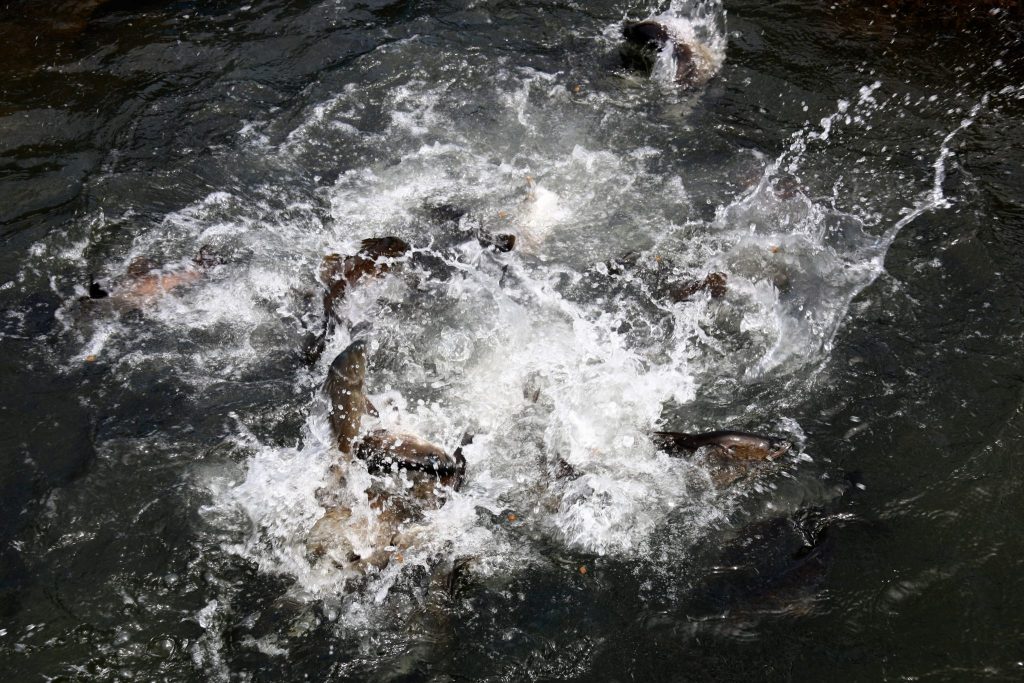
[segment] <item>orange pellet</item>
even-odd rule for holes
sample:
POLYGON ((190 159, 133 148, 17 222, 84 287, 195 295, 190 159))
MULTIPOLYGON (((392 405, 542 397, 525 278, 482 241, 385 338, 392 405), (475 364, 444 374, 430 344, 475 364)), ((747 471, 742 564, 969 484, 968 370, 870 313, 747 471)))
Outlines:
POLYGON ((578 570, 581 575, 586 575, 588 571, 586 566, 580 566, 578 570))
POLYGON ((96 361, 97 360, 97 356, 92 354, 85 356, 85 362, 91 363, 96 361))
POLYGON ((507 520, 510 522, 514 522, 518 519, 517 515, 513 513, 509 513, 507 516, 507 520))

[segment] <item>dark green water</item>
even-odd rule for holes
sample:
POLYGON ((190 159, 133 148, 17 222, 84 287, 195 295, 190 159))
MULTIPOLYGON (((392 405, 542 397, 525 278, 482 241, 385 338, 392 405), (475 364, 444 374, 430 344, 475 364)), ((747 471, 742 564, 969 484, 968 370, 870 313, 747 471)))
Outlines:
POLYGON ((969 25, 923 22, 813 1, 658 7, 626 3, 111 2, 102 5, 12 2, 0 7, 0 334, 0 667, 4 680, 1018 680, 1024 676, 1023 490, 1024 62, 1019 26, 997 18, 969 25), (370 392, 405 427, 450 446, 467 427, 483 436, 470 452, 467 487, 431 520, 430 539, 383 573, 356 581, 310 568, 301 541, 320 511, 313 497, 331 457, 316 391, 326 367, 305 368, 300 354, 320 257, 374 235, 397 234, 419 245, 442 239, 422 208, 441 201, 461 204, 494 226, 512 224, 535 242, 504 256, 467 250, 446 279, 385 278, 350 300, 330 353, 358 334, 372 339, 370 392), (700 11, 699 36, 724 45, 724 63, 707 86, 688 93, 622 68, 617 29, 623 18, 700 11), (799 446, 782 464, 721 492, 698 466, 656 455, 643 435, 654 427, 698 430, 731 427, 783 433, 799 446), (141 308, 78 305, 90 275, 115 283, 136 255, 184 265, 205 244, 226 259, 201 280, 141 308), (669 259, 687 274, 727 271, 731 288, 724 300, 669 304, 637 284, 610 285, 591 270, 598 262, 633 251, 669 259), (437 589, 436 575, 457 556, 473 558, 452 592, 437 589), (551 483, 557 457, 583 474, 571 483, 551 483), (772 189, 781 176, 796 179, 795 197, 772 189), (525 176, 537 179, 536 202, 524 205, 525 176), (536 405, 523 400, 525 384, 541 387, 536 405))

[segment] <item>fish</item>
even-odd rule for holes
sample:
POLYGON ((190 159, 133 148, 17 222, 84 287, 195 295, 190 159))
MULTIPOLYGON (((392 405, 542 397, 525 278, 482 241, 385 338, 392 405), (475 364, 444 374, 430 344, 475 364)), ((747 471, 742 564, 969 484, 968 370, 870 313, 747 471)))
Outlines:
POLYGON ((623 37, 629 42, 639 47, 658 50, 670 40, 670 35, 665 25, 651 20, 628 23, 623 27, 623 37))
POLYGON ((374 430, 362 438, 357 447, 355 454, 357 458, 366 462, 368 470, 371 474, 394 472, 405 470, 409 472, 420 472, 436 478, 443 485, 458 490, 465 475, 466 463, 461 447, 451 456, 441 448, 414 435, 406 434, 394 434, 384 430, 374 430))
POLYGON ((103 299, 109 297, 109 292, 102 287, 99 283, 95 281, 94 275, 90 274, 90 281, 88 287, 87 299, 103 299))
POLYGON ((716 456, 724 460, 750 462, 776 460, 790 450, 792 445, 789 441, 776 437, 729 430, 721 430, 697 434, 663 431, 653 432, 652 437, 656 444, 670 455, 675 455, 680 451, 694 452, 702 448, 707 448, 716 456))
POLYGON ((462 444, 452 455, 421 438, 411 434, 394 434, 380 428, 360 436, 362 415, 379 415, 366 395, 367 342, 356 339, 330 365, 324 389, 330 403, 329 424, 341 458, 328 469, 328 482, 314 493, 325 511, 306 536, 306 548, 313 563, 325 558, 340 568, 362 574, 373 568, 383 569, 397 553, 422 542, 425 528, 414 524, 421 521, 425 510, 439 508, 446 502, 445 489, 458 490, 465 476, 466 464, 461 448, 471 442, 472 436, 464 436, 462 444), (389 480, 377 480, 364 492, 370 509, 358 505, 359 514, 345 502, 346 472, 355 462, 354 456, 365 463, 370 474, 383 475, 404 471, 412 486, 389 480))
POLYGON ((714 74, 714 60, 707 46, 697 42, 689 43, 682 40, 663 23, 655 20, 646 20, 639 22, 624 24, 622 34, 627 43, 621 53, 626 66, 651 72, 660 53, 670 52, 674 66, 674 82, 684 87, 698 87, 704 85, 714 74))
POLYGON ((306 539, 306 550, 315 561, 325 557, 339 568, 350 570, 363 575, 371 568, 383 569, 389 563, 394 550, 392 541, 400 524, 405 520, 403 515, 394 513, 379 499, 371 502, 372 514, 359 516, 355 515, 350 507, 343 505, 334 505, 327 508, 308 533, 306 539))
POLYGON ((147 303, 174 290, 197 281, 203 277, 205 271, 215 266, 224 264, 225 260, 215 254, 208 245, 204 245, 188 265, 173 267, 163 267, 152 258, 144 256, 135 257, 127 266, 124 279, 108 290, 97 282, 94 275, 90 275, 87 293, 81 300, 110 299, 113 303, 135 305, 147 303))
POLYGON ((516 235, 511 233, 495 233, 482 228, 477 228, 474 232, 476 239, 483 247, 492 249, 498 252, 506 253, 512 251, 515 247, 517 239, 516 235))
POLYGON ((351 256, 343 257, 335 253, 326 255, 320 267, 319 276, 327 290, 324 299, 325 315, 332 315, 335 302, 343 298, 347 290, 365 278, 378 277, 390 271, 392 264, 391 260, 399 258, 409 251, 410 245, 396 236, 362 239, 359 251, 351 256))
POLYGON ((326 254, 319 269, 319 279, 324 286, 322 327, 320 332, 306 343, 305 357, 308 364, 312 365, 317 362, 325 349, 328 336, 333 332, 337 319, 334 308, 345 296, 349 289, 361 281, 382 276, 391 270, 394 260, 404 256, 410 249, 410 245, 402 239, 392 236, 363 239, 356 254, 344 257, 336 253, 326 254))
POLYGON ((719 539, 721 550, 710 572, 697 583, 688 599, 687 612, 693 614, 701 632, 715 633, 733 637, 754 633, 763 621, 783 615, 794 617, 813 615, 819 607, 819 600, 836 553, 836 540, 829 530, 837 522, 820 508, 799 509, 791 514, 754 521, 740 530, 730 539, 719 539))
POLYGON ((362 340, 356 340, 338 355, 331 364, 324 385, 324 390, 330 402, 329 423, 338 450, 344 455, 351 455, 353 441, 359 433, 363 413, 378 416, 377 410, 366 396, 364 389, 367 363, 366 357, 367 343, 362 340))
MULTIPOLYGON (((400 485, 398 492, 385 481, 374 482, 365 492, 372 514, 360 516, 353 515, 352 509, 337 501, 325 506, 326 511, 307 536, 307 548, 315 559, 327 555, 340 567, 363 573, 372 566, 382 570, 395 554, 426 542, 428 530, 421 525, 425 511, 442 507, 447 500, 444 489, 458 490, 465 475, 466 464, 461 445, 452 456, 439 447, 413 435, 389 433, 385 430, 374 430, 361 439, 355 449, 356 457, 365 461, 370 474, 385 475, 406 471, 410 486, 400 485)), ((335 479, 333 486, 343 485, 345 480, 340 467, 331 467, 331 474, 335 479)))
POLYGON ((625 287, 633 283, 640 285, 653 297, 665 299, 674 303, 688 302, 700 292, 707 292, 712 299, 722 299, 728 292, 728 274, 716 270, 698 279, 682 273, 666 255, 638 252, 630 252, 621 256, 596 264, 585 272, 583 281, 584 291, 600 288, 606 291, 613 287, 625 287))
POLYGON ((669 281, 663 284, 661 288, 666 298, 674 302, 685 302, 690 301, 690 297, 702 291, 707 291, 713 299, 719 299, 725 296, 728 290, 726 274, 721 272, 712 272, 701 280, 691 280, 682 282, 676 281, 669 281))

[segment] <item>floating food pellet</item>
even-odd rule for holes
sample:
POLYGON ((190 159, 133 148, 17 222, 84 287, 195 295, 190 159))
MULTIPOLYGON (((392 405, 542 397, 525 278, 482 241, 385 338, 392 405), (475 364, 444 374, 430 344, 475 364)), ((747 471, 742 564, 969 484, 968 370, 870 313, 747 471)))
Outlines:
POLYGON ((580 566, 578 570, 581 575, 586 575, 588 571, 586 566, 580 566))
POLYGON ((509 513, 507 516, 507 520, 510 522, 515 522, 518 518, 516 514, 514 513, 509 513))
POLYGON ((502 210, 498 212, 498 217, 502 219, 506 218, 508 213, 502 210))
POLYGON ((92 354, 85 356, 85 362, 91 363, 96 361, 97 360, 97 356, 93 354, 92 354))
POLYGON ((580 85, 576 85, 573 89, 573 92, 577 94, 581 92, 581 87, 580 85))
POLYGON ((777 245, 771 245, 768 250, 772 253, 778 253, 781 249, 782 248, 777 245))
POLYGON ((404 556, 400 553, 399 553, 395 555, 395 560, 400 563, 404 561, 404 556))

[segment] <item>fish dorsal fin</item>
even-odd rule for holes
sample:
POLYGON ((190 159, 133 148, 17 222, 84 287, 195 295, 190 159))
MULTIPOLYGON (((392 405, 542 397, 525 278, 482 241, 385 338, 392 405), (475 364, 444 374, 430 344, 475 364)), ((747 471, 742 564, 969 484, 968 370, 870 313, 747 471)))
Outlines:
POLYGON ((379 412, 370 400, 369 398, 364 396, 364 408, 365 412, 375 418, 379 417, 379 412))

